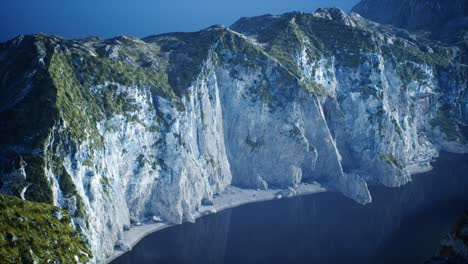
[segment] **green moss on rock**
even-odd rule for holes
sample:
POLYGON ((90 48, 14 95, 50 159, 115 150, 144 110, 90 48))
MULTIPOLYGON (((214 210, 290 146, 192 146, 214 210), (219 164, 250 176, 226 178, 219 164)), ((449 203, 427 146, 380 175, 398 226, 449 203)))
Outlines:
POLYGON ((71 220, 68 212, 52 205, 48 204, 25 201, 12 196, 0 195, 0 263, 76 263, 77 259, 80 263, 87 263, 92 256, 91 252, 83 240, 74 229, 71 224, 71 220))
POLYGON ((388 154, 380 153, 380 157, 382 158, 388 163, 394 167, 399 169, 402 170, 404 169, 404 167, 401 161, 394 156, 394 155, 390 153, 388 154))
POLYGON ((39 202, 52 203, 53 199, 52 190, 51 186, 48 180, 45 175, 44 166, 44 161, 41 156, 29 155, 22 155, 20 159, 23 159, 25 163, 25 172, 27 176, 26 179, 28 187, 25 193, 25 198, 29 200, 39 202))
POLYGON ((76 186, 70 174, 68 173, 63 165, 63 159, 55 157, 51 157, 49 161, 49 166, 51 170, 56 178, 59 184, 60 189, 64 198, 74 198, 75 204, 75 210, 72 212, 74 217, 82 217, 82 218, 86 217, 85 206, 82 197, 77 193, 76 186))
POLYGON ((55 86, 57 99, 55 105, 67 127, 66 133, 68 133, 75 142, 80 143, 85 140, 89 140, 94 144, 99 145, 103 142, 99 134, 96 126, 96 122, 104 118, 95 104, 93 104, 94 100, 93 96, 88 90, 83 88, 77 79, 74 70, 70 64, 69 59, 62 53, 55 53, 52 57, 49 68, 49 72, 55 86))
POLYGON ((323 85, 320 84, 316 82, 309 80, 304 80, 301 85, 309 92, 312 94, 320 96, 328 96, 330 95, 323 85))

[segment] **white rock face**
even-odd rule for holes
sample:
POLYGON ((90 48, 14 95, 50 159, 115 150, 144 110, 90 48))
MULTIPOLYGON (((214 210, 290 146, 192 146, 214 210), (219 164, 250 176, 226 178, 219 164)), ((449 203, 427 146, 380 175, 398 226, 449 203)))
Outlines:
MULTIPOLYGON (((231 77, 229 66, 221 67, 208 60, 203 71, 189 89, 191 95, 183 98, 186 111, 177 111, 164 99, 150 96, 150 92, 143 87, 127 87, 117 84, 117 93, 124 93, 128 100, 132 100, 138 110, 125 114, 138 117, 130 121, 123 115, 117 115, 98 124, 99 132, 105 140, 100 149, 91 148, 86 141, 64 158, 63 165, 77 187, 77 193, 83 198, 85 218, 75 217, 74 221, 87 237, 98 262, 102 260, 111 253, 116 242, 121 239, 124 226, 141 222, 149 216, 159 215, 162 220, 177 223, 194 220, 203 199, 209 201, 231 184, 242 187, 256 189, 296 187, 299 183, 325 179, 331 188, 337 188, 350 197, 362 203, 370 202, 371 198, 365 182, 357 175, 348 175, 343 172, 339 151, 327 125, 321 103, 318 98, 304 91, 295 84, 283 88, 297 91, 297 98, 282 107, 281 111, 274 111, 264 102, 255 97, 251 92, 264 77, 260 71, 241 71, 238 78, 231 77), (167 131, 162 131, 161 121, 169 124, 167 131)), ((70 210, 72 215, 78 209, 76 197, 64 198, 57 182, 54 186, 55 203, 70 210)), ((269 78, 280 78, 281 69, 272 63, 267 70, 269 78)), ((272 81, 266 89, 273 91, 278 88, 272 81)), ((99 93, 101 87, 90 87, 95 93, 99 93)))
MULTIPOLYGON (((77 188, 77 192, 84 200, 86 219, 75 218, 75 223, 81 227, 99 261, 112 252, 115 242, 121 238, 123 227, 131 222, 137 223, 149 215, 160 215, 164 220, 176 223, 184 221, 194 221, 194 214, 200 206, 203 199, 209 200, 231 183, 231 175, 225 151, 220 103, 217 95, 218 91, 209 80, 200 80, 191 88, 195 97, 186 101, 187 111, 179 112, 162 99, 155 103, 145 88, 119 86, 119 92, 125 92, 128 99, 134 101, 139 110, 130 114, 137 116, 137 121, 128 121, 122 114, 98 123, 99 130, 104 139, 104 146, 98 150, 90 148, 85 141, 75 152, 65 157, 63 164, 77 188), (156 132, 160 126, 157 121, 156 110, 164 116, 171 116, 170 130, 164 135, 156 132), (211 95, 214 101, 208 100, 211 95)), ((54 184, 55 203, 70 210, 72 215, 76 209, 76 200, 64 198, 58 184, 54 184)))
MULTIPOLYGON (((369 50, 338 50, 333 53, 317 53, 317 48, 312 50, 313 39, 299 34, 299 47, 285 63, 267 53, 270 43, 260 43, 261 36, 237 33, 222 27, 214 27, 198 33, 204 38, 217 37, 207 48, 208 52, 199 51, 186 61, 187 53, 163 52, 161 47, 129 38, 84 45, 86 52, 105 61, 120 60, 129 62, 129 70, 143 59, 133 78, 150 78, 152 74, 164 72, 152 85, 144 85, 142 80, 130 80, 134 85, 119 83, 119 76, 112 76, 96 85, 83 85, 79 87, 97 98, 108 96, 114 101, 124 100, 125 107, 103 113, 96 125, 97 136, 88 128, 84 129, 88 137, 80 143, 69 137, 70 124, 62 117, 52 125, 42 149, 33 151, 45 157, 45 174, 52 189, 53 203, 70 211, 76 227, 85 237, 95 257, 93 262, 103 262, 111 255, 115 247, 130 248, 123 242, 124 233, 131 225, 136 226, 151 220, 167 223, 194 222, 196 217, 203 214, 203 206, 212 205, 215 197, 231 186, 253 190, 284 189, 271 197, 288 197, 296 194, 301 183, 318 183, 330 190, 336 190, 362 204, 373 201, 367 184, 381 184, 392 187, 402 186, 411 180, 410 174, 429 167, 428 163, 442 150, 463 153, 468 152, 468 145, 456 136, 451 138, 447 133, 442 105, 449 105, 454 122, 464 125, 468 124, 466 80, 451 79, 431 64, 402 61, 418 78, 403 78, 400 65, 382 51, 388 44, 403 40, 379 33, 372 37, 379 49, 369 50), (177 85, 191 62, 199 57, 202 61, 189 83, 181 88, 177 85), (179 94, 161 95, 162 86, 171 82, 171 92, 180 88, 179 94), (360 54, 358 60, 344 63, 343 52, 360 54), (144 58, 128 56, 130 46, 145 54, 144 58), (174 80, 164 73, 172 71, 180 75, 174 80)), ((345 29, 357 30, 357 19, 337 10, 323 10, 310 17, 292 14, 241 20, 239 28, 252 28, 247 24, 260 19, 268 26, 284 20, 293 32, 299 31, 301 22, 339 23, 345 29)), ((0 175, 4 179, 27 179, 28 166, 22 159, 17 169, 0 175)), ((162 36, 164 43, 175 43, 171 49, 185 43, 176 36, 162 36)), ((27 153, 17 146, 10 146, 1 152, 27 153)), ((30 185, 23 185, 19 195, 27 198, 30 185)), ((80 111, 92 114, 85 105, 80 111)), ((73 78, 79 78, 82 72, 78 71, 73 78)), ((364 19, 360 18, 359 26, 363 27, 364 19)), ((57 52, 61 46, 55 45, 53 51, 57 52)), ((0 191, 7 190, 9 185, 4 185, 0 191)), ((90 76, 99 80, 104 76, 90 76)))
MULTIPOLYGON (((324 58, 310 64, 304 52, 296 57, 305 79, 321 84, 331 96, 326 99, 319 98, 301 88, 298 83, 281 83, 283 69, 272 61, 266 61, 264 68, 252 69, 226 64, 220 65, 209 59, 183 99, 185 111, 177 111, 167 99, 155 97, 144 87, 126 87, 116 83, 119 93, 124 93, 134 104, 138 110, 125 114, 137 117, 130 121, 123 115, 116 115, 99 123, 98 127, 105 144, 99 149, 91 148, 86 141, 64 159, 63 165, 71 176, 84 203, 86 218, 74 217, 75 223, 87 237, 98 263, 111 254, 117 241, 121 240, 124 227, 141 222, 155 215, 160 216, 160 220, 174 223, 193 222, 203 201, 211 201, 229 185, 252 189, 289 188, 293 190, 301 182, 320 182, 361 203, 368 203, 372 201, 367 185, 368 181, 394 187, 402 185, 411 180, 404 166, 412 164, 425 164, 438 155, 437 149, 425 134, 419 133, 430 118, 425 114, 434 108, 429 98, 438 85, 431 68, 424 65, 415 65, 424 69, 427 79, 410 83, 405 94, 399 94, 402 83, 393 66, 377 54, 368 54, 367 62, 355 68, 336 66, 334 57, 324 58), (259 95, 259 84, 271 94, 291 91, 292 97, 276 108, 271 103, 274 99, 259 95), (364 91, 357 79, 367 83, 364 91), (235 78, 231 73, 233 66, 238 70, 235 78)), ((63 198, 58 184, 54 184, 55 203, 70 210, 72 214, 77 203, 74 198, 63 198)), ((95 93, 99 93, 101 87, 90 87, 95 93)), ((226 51, 223 56, 235 56, 226 51)))

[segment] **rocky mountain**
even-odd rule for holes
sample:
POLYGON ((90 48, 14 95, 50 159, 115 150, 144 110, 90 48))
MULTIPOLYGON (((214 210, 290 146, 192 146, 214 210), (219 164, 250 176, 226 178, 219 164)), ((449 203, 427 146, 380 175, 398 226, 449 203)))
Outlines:
POLYGON ((203 205, 209 204, 229 186, 251 189, 293 189, 304 183, 317 182, 328 189, 338 191, 360 203, 371 203, 368 183, 396 187, 411 181, 410 174, 426 169, 440 150, 461 153, 468 152, 468 109, 466 48, 432 41, 406 31, 376 24, 356 14, 348 15, 338 9, 320 9, 313 13, 289 13, 278 16, 269 15, 241 19, 230 27, 214 26, 195 33, 171 33, 139 39, 123 36, 105 40, 94 38, 70 40, 48 35, 21 36, 0 45, 0 192, 35 202, 49 203, 69 211, 75 228, 84 238, 94 257, 91 262, 102 262, 110 255, 128 227, 154 215, 171 224, 194 220, 203 205))
POLYGON ((364 17, 373 21, 383 24, 389 24, 401 28, 413 30, 425 30, 434 32, 433 36, 438 38, 443 37, 451 37, 461 31, 466 35, 468 27, 468 1, 464 0, 453 0, 449 1, 443 0, 363 0, 354 7, 351 11, 358 13, 364 17))

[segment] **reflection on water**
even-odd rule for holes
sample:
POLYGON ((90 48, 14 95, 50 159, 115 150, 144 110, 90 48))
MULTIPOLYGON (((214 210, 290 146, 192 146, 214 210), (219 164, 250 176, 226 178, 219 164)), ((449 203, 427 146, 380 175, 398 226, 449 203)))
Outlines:
POLYGON ((115 260, 113 264, 134 263, 256 263, 422 263, 435 253, 443 235, 449 232, 453 224, 468 208, 468 155, 442 154, 431 172, 415 176, 413 182, 402 188, 372 187, 373 203, 364 207, 336 193, 323 193, 287 199, 246 205, 201 218, 194 224, 185 224, 169 228, 153 234, 145 238, 130 252, 115 260))

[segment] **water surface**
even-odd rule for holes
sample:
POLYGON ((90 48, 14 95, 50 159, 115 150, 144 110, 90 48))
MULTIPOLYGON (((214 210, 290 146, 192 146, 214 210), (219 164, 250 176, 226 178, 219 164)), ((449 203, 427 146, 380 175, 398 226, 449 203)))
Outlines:
POLYGON ((224 211, 197 219, 195 224, 188 223, 159 231, 146 237, 130 251, 111 263, 115 264, 134 263, 170 264, 185 263, 225 263, 230 264, 251 263, 422 263, 436 253, 441 239, 464 212, 468 210, 468 155, 458 155, 443 153, 431 172, 414 176, 411 183, 401 188, 371 187, 373 203, 363 206, 337 193, 329 192, 272 201, 250 204, 224 211))

